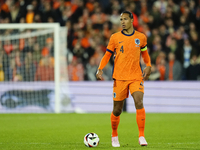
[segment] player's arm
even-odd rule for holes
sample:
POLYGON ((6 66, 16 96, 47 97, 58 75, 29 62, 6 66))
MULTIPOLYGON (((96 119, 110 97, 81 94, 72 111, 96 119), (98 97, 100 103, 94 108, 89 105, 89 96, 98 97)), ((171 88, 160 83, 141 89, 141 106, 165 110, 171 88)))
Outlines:
POLYGON ((146 46, 142 48, 141 49, 141 54, 144 61, 146 65, 146 67, 143 71, 143 76, 144 80, 148 80, 149 77, 151 73, 151 62, 150 57, 147 50, 147 46, 146 46))
POLYGON ((103 70, 102 72, 103 69, 106 65, 110 59, 111 55, 112 57, 112 52, 111 52, 107 50, 105 54, 101 60, 100 64, 97 71, 96 76, 98 80, 102 80, 102 78, 103 70))
POLYGON ((110 59, 110 58, 114 52, 115 46, 115 39, 114 35, 111 35, 107 48, 106 52, 101 60, 99 67, 97 71, 96 76, 98 80, 102 80, 102 78, 103 70, 102 72, 103 69, 106 65, 110 59))

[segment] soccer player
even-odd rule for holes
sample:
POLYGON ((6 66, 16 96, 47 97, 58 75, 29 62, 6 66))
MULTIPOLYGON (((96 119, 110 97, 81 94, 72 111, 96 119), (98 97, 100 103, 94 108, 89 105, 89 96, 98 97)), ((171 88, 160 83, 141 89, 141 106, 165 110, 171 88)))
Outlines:
POLYGON ((123 11, 120 16, 120 22, 123 30, 112 35, 111 35, 109 43, 106 52, 103 57, 101 61, 98 69, 96 75, 97 79, 100 80, 102 79, 103 69, 105 67, 114 52, 114 59, 113 78, 114 82, 113 87, 113 110, 110 117, 111 121, 112 133, 112 147, 121 147, 118 138, 118 133, 117 131, 120 120, 120 116, 123 107, 124 101, 128 96, 130 92, 134 100, 135 105, 136 109, 136 119, 139 131, 139 144, 146 147, 147 143, 144 136, 145 118, 145 110, 143 104, 144 84, 143 86, 144 80, 148 80, 151 72, 151 63, 149 55, 147 49, 147 39, 144 34, 134 30, 132 23, 133 23, 133 18, 132 13, 128 11, 123 11), (140 64, 140 58, 141 54, 146 66, 146 68, 142 71, 140 64))

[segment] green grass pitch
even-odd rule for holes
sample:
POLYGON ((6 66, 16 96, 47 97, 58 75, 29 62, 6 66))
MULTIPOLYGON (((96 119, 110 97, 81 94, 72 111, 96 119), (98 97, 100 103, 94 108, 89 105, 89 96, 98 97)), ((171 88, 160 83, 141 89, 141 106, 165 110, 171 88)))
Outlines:
POLYGON ((122 113, 118 131, 121 148, 112 148, 111 141, 110 114, 107 113, 103 114, 81 114, 69 113, 67 114, 0 114, 0 150, 73 150, 96 149, 104 149, 111 150, 115 149, 130 150, 144 149, 153 150, 200 150, 200 114, 190 113, 192 114, 164 113, 146 113, 146 123, 145 134, 148 145, 147 147, 141 147, 138 143, 138 131, 136 122, 135 113, 122 113), (97 148, 89 148, 84 145, 83 140, 85 134, 90 132, 94 132, 99 135, 100 142, 97 148))

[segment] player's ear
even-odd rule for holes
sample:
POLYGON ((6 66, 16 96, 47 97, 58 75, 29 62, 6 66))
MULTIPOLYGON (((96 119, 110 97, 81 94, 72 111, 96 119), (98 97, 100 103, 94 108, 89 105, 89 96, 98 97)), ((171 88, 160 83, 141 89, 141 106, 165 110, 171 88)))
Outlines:
POLYGON ((134 19, 132 17, 131 22, 132 24, 134 20, 134 19))

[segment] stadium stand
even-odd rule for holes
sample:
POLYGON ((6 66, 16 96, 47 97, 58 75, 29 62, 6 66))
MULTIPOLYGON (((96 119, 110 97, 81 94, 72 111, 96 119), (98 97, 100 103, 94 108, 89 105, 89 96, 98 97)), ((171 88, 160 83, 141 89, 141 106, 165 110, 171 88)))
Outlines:
MULTIPOLYGON (((200 0, 114 0, 101 0, 97 1, 93 0, 21 0, 0 0, 0 23, 44 23, 58 22, 64 27, 68 28, 67 43, 68 43, 66 56, 68 61, 69 76, 71 81, 86 80, 96 80, 95 75, 97 67, 106 49, 111 34, 121 30, 119 19, 120 14, 123 10, 127 10, 131 11, 134 17, 133 25, 135 29, 145 34, 148 38, 148 49, 153 66, 152 73, 150 80, 200 80, 200 0), (77 77, 72 74, 78 73, 77 77), (180 69, 172 70, 177 67, 180 69)), ((42 64, 42 56, 47 55, 53 56, 53 47, 51 39, 46 39, 47 46, 43 47, 35 45, 28 49, 22 47, 29 44, 23 42, 32 42, 30 41, 20 41, 19 51, 13 54, 15 61, 5 65, 7 62, 5 56, 14 52, 15 47, 10 43, 0 43, 0 81, 14 81, 23 80, 27 81, 38 80, 37 74, 34 78, 28 78, 16 79, 16 68, 26 63, 20 61, 19 55, 23 55, 28 57, 31 52, 34 56, 38 55, 38 57, 33 57, 38 64, 42 64), (6 66, 14 65, 15 69, 8 75, 6 66)), ((112 80, 111 78, 113 59, 111 59, 105 71, 104 80, 112 80)), ((0 34, 2 36, 13 33, 15 31, 7 30, 2 30, 0 34)), ((53 63, 53 58, 50 58, 49 62, 53 63)), ((35 70, 40 70, 40 68, 35 68, 35 70)), ((43 80, 53 80, 52 78, 43 80)), ((141 60, 142 66, 144 65, 141 60)))

